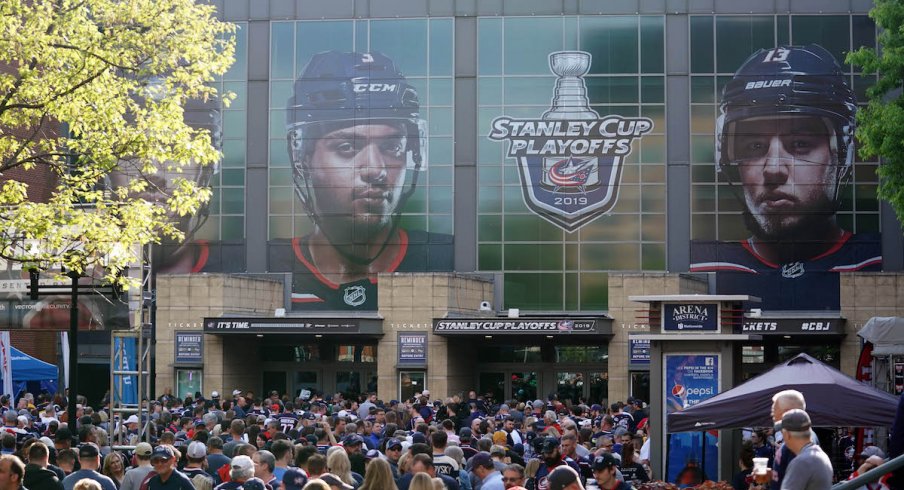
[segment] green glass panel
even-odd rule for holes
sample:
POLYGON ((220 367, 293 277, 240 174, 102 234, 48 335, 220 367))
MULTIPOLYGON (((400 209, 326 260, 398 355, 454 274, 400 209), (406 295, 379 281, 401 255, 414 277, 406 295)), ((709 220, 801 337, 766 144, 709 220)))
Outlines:
POLYGON ((665 214, 644 214, 641 219, 642 219, 642 240, 646 242, 666 242, 666 218, 665 214))
POLYGON ((246 137, 246 111, 241 111, 225 110, 223 113, 223 137, 227 139, 240 139, 246 137))
POLYGON ((562 253, 562 245, 522 244, 504 244, 504 270, 509 271, 546 271, 561 270, 563 262, 562 253))
POLYGON ((247 105, 247 82, 243 81, 239 82, 225 82, 223 85, 223 91, 234 94, 234 98, 230 101, 229 109, 238 110, 246 109, 247 105))
POLYGON ((554 225, 533 214, 507 214, 505 217, 503 238, 506 242, 529 241, 533 242, 546 241, 560 241, 562 238, 562 231, 554 225))
POLYGON ((863 163, 854 166, 854 179, 857 183, 876 182, 878 178, 877 173, 879 165, 863 163))
POLYGON ((306 214, 296 214, 294 220, 294 224, 295 236, 301 237, 309 234, 313 232, 314 226, 313 222, 308 218, 306 214))
MULTIPOLYGON (((450 185, 453 181, 453 167, 449 165, 430 165, 426 173, 427 181, 431 185, 435 186, 440 185, 450 185)), ((418 184, 422 186, 425 182, 421 179, 418 184)))
POLYGON ((615 212, 622 213, 636 213, 640 211, 640 197, 641 189, 639 185, 627 184, 623 182, 619 189, 617 205, 614 209, 615 212))
POLYGON ((714 144, 715 137, 711 134, 706 135, 695 135, 691 136, 691 142, 692 162, 697 163, 715 164, 715 151, 714 144))
POLYGON ((480 189, 491 187, 494 187, 499 184, 502 184, 502 167, 498 165, 485 164, 478 167, 478 176, 480 184, 480 189))
POLYGON ((602 104, 634 103, 638 102, 638 79, 635 77, 601 77, 598 76, 585 78, 589 98, 595 104, 604 103, 602 104))
POLYGON ((662 244, 656 243, 658 244, 644 244, 641 246, 642 250, 642 270, 647 271, 664 271, 667 269, 666 265, 666 247, 664 243, 662 244))
POLYGON ((431 106, 451 106, 453 102, 453 82, 451 78, 431 78, 429 81, 429 87, 430 91, 429 102, 431 106))
POLYGON ((581 300, 581 310, 606 310, 608 307, 608 274, 604 273, 598 273, 589 272, 580 274, 581 300))
POLYGON ((878 211, 879 205, 877 197, 877 187, 872 184, 867 184, 863 185, 855 185, 856 207, 858 213, 862 211, 878 211))
POLYGON ((284 167, 290 167, 290 158, 288 154, 287 143, 286 138, 281 139, 271 139, 269 145, 269 162, 271 168, 284 167))
POLYGON ((691 208, 693 213, 708 212, 716 212, 715 189, 716 186, 710 185, 693 185, 691 189, 691 208))
POLYGON ((427 217, 422 214, 405 214, 400 218, 399 223, 400 228, 408 230, 427 230, 427 217))
POLYGON ((431 19, 429 22, 430 35, 429 46, 429 72, 431 76, 452 76, 453 61, 453 19, 431 19))
POLYGON ((664 66, 664 17, 658 16, 640 16, 641 37, 640 41, 641 55, 641 72, 646 73, 662 73, 665 71, 664 66))
MULTIPOLYGON (((279 109, 271 109, 269 120, 269 137, 273 139, 280 139, 285 141, 287 137, 286 118, 286 113, 287 111, 279 109)), ((284 153, 288 150, 284 148, 284 153)))
POLYGON ((875 75, 868 74, 864 75, 853 75, 853 88, 855 92, 856 100, 864 102, 868 100, 867 93, 868 89, 877 83, 877 78, 875 75))
POLYGON ((641 115, 651 119, 653 123, 653 127, 651 131, 652 134, 664 134, 666 128, 665 109, 664 105, 652 105, 646 104, 641 107, 641 115))
POLYGON ((244 218, 240 216, 225 216, 221 218, 221 231, 223 240, 238 240, 244 238, 244 218))
POLYGON ((483 17, 478 19, 478 74, 482 76, 487 75, 501 75, 503 66, 502 53, 503 21, 502 17, 492 18, 483 17))
POLYGON ((831 53, 839 64, 847 70, 849 66, 844 63, 846 54, 850 51, 850 17, 845 15, 821 15, 817 16, 807 15, 794 15, 791 20, 792 35, 791 40, 793 44, 803 45, 814 43, 820 45, 831 53))
POLYGON ((353 51, 354 27, 354 21, 331 21, 319 20, 299 22, 296 25, 296 44, 295 50, 296 70, 295 77, 299 76, 307 64, 315 54, 331 50, 346 51, 353 51))
POLYGON ((222 185, 227 186, 244 186, 245 169, 224 169, 222 172, 222 185))
POLYGON ((852 211, 854 203, 854 186, 849 185, 842 188, 839 192, 839 206, 841 210, 848 211, 852 211))
POLYGON ((734 73, 749 56, 760 49, 768 49, 773 48, 775 43, 774 22, 774 16, 718 16, 716 22, 717 71, 724 73, 734 73))
POLYGON ((692 240, 714 240, 717 238, 716 229, 716 216, 713 214, 693 214, 691 221, 692 224, 691 235, 692 240))
POLYGON ((641 175, 641 179, 644 184, 656 183, 660 183, 664 184, 666 180, 666 169, 665 165, 645 165, 640 167, 641 175))
POLYGON ((502 198, 501 200, 502 189, 500 186, 482 185, 478 193, 478 213, 496 213, 502 211, 502 198))
POLYGON ((245 164, 245 159, 246 145, 244 140, 225 140, 223 143, 223 158, 222 162, 224 167, 229 168, 244 168, 245 164))
POLYGON ((454 220, 451 214, 444 214, 440 215, 436 214, 432 214, 428 216, 429 226, 427 230, 431 232, 452 235, 454 232, 454 220))
POLYGON ((290 187, 271 187, 269 190, 269 214, 291 214, 293 211, 293 204, 295 199, 294 188, 290 187))
POLYGON ((244 214, 244 191, 240 188, 223 188, 222 209, 222 214, 244 214))
POLYGON ((238 23, 235 33, 235 61, 223 76, 223 80, 231 80, 242 81, 247 80, 247 36, 248 26, 244 23, 238 23))
POLYGON ((415 191, 409 199, 404 210, 409 213, 426 213, 427 188, 424 186, 420 186, 415 189, 415 191))
POLYGON ((591 74, 638 73, 638 16, 586 16, 581 18, 581 36, 580 41, 581 49, 592 54, 591 74))
POLYGON ((579 32, 580 28, 579 23, 579 17, 575 16, 567 16, 563 18, 563 45, 562 49, 567 50, 579 50, 579 32))
POLYGON ((293 175, 291 169, 270 169, 269 174, 269 184, 271 187, 280 186, 285 186, 290 185, 293 181, 293 175))
POLYGON ((478 270, 485 271, 498 271, 502 270, 502 246, 497 244, 480 244, 478 247, 478 270))
POLYGON ((565 294, 564 298, 565 302, 565 309, 573 311, 580 309, 580 275, 577 273, 566 273, 564 276, 565 290, 565 294))
POLYGON ((713 28, 713 16, 690 16, 690 49, 691 73, 712 73, 714 65, 713 62, 714 53, 713 28))
POLYGON ((711 135, 715 134, 715 121, 714 106, 710 105, 691 105, 691 132, 695 134, 707 134, 711 135))
POLYGON ((221 239, 219 230, 220 220, 220 216, 209 216, 208 218, 201 227, 195 234, 195 239, 204 239, 214 241, 221 239))
POLYGON ((639 183, 640 171, 640 166, 635 162, 629 161, 624 163, 622 172, 622 176, 621 180, 622 184, 635 184, 639 183))
POLYGON ((691 166, 692 178, 691 176, 692 183, 715 183, 717 178, 715 165, 711 163, 704 163, 700 164, 694 164, 691 166))
POLYGON ((519 212, 523 212, 527 211, 522 198, 522 190, 520 186, 507 185, 503 188, 504 202, 504 208, 507 213, 519 212))
POLYGON ((661 163, 665 162, 665 136, 651 135, 646 135, 640 140, 641 154, 641 163, 661 163))
POLYGON ((565 244, 565 269, 568 270, 577 271, 581 270, 580 263, 580 248, 579 244, 565 244))
POLYGON ((549 69, 548 54, 562 49, 563 24, 561 17, 506 17, 505 23, 503 49, 504 53, 504 73, 510 75, 517 75, 534 74, 538 75, 550 73, 549 69))
POLYGON ((440 108, 431 108, 429 112, 428 129, 428 134, 434 136, 451 136, 453 133, 453 111, 451 107, 444 107, 440 108))
POLYGON ((283 119, 279 125, 277 125, 277 130, 285 134, 285 110, 288 106, 289 100, 292 97, 293 93, 294 82, 286 80, 284 81, 271 81, 270 86, 270 108, 277 109, 283 114, 283 119))
POLYGON ((516 307, 526 310, 557 310, 563 308, 562 293, 563 278, 562 274, 540 273, 505 273, 504 278, 505 290, 505 308, 516 307))
POLYGON ((581 245, 581 262, 583 270, 637 270, 640 265, 639 243, 585 243, 581 245))
MULTIPOLYGON (((538 117, 544 110, 548 109, 550 102, 550 97, 552 93, 556 78, 550 77, 536 76, 538 77, 511 77, 505 79, 504 90, 504 103, 507 105, 535 105, 547 109, 534 109, 528 113, 534 113, 534 117, 538 117)), ((593 99, 592 91, 589 86, 591 82, 590 79, 585 79, 588 83, 588 92, 591 92, 591 99, 593 99)), ((518 117, 514 111, 506 111, 507 115, 514 117, 518 117)))
POLYGON ((605 215, 597 219, 580 229, 581 239, 585 241, 599 241, 603 242, 622 241, 635 241, 639 239, 639 219, 640 215, 635 213, 628 213, 624 214, 615 214, 605 215))
POLYGON ((354 51, 362 52, 370 50, 370 21, 359 21, 354 23, 354 51))
POLYGON ((428 154, 429 152, 428 169, 436 166, 453 164, 454 156, 454 143, 452 138, 448 137, 430 137, 428 140, 428 154))
POLYGON ((271 68, 270 73, 271 79, 289 79, 294 78, 295 74, 294 59, 294 38, 295 26, 293 22, 273 22, 271 25, 271 35, 270 58, 271 68))
POLYGON ((649 103, 664 103, 665 99, 664 77, 656 76, 646 76, 641 78, 641 101, 646 104, 649 103))
MULTIPOLYGON (((378 51, 392 59, 406 76, 424 76, 428 74, 428 35, 427 31, 428 23, 426 19, 393 19, 389 20, 370 20, 370 41, 371 51, 378 51)), ((447 46, 448 51, 446 60, 451 60, 451 47, 447 46)), ((445 75, 451 74, 451 66, 447 66, 445 75)))
POLYGON ((208 209, 211 214, 220 214, 220 198, 222 191, 222 189, 218 187, 213 187, 211 190, 211 197, 208 205, 208 209))
POLYGON ((452 213, 453 197, 453 188, 450 186, 431 186, 429 189, 429 208, 430 212, 448 213, 452 213))
POLYGON ((715 102, 715 97, 714 78, 711 76, 695 76, 691 78, 691 103, 711 103, 715 102))
POLYGON ((642 187, 642 211, 645 213, 664 213, 666 209, 666 185, 657 185, 647 184, 642 187))
POLYGON ((482 242, 493 241, 502 241, 502 215, 497 215, 483 214, 478 216, 478 241, 482 242))
POLYGON ((272 240, 279 239, 289 239, 293 238, 292 221, 293 221, 291 217, 270 217, 269 222, 269 228, 268 239, 272 240))
POLYGON ((854 220, 852 214, 848 213, 836 213, 836 221, 839 226, 843 229, 852 231, 856 233, 860 233, 863 231, 855 229, 854 220))
POLYGON ((493 105, 502 105, 503 101, 502 94, 503 78, 499 77, 480 77, 478 81, 478 103, 480 106, 493 105))
POLYGON ((874 21, 867 15, 851 15, 852 34, 852 45, 855 51, 861 47, 876 48, 876 26, 874 21))

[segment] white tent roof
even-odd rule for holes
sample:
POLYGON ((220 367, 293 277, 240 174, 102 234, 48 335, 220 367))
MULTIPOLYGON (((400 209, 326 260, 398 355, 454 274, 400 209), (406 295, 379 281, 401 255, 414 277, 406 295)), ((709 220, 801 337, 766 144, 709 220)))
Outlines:
POLYGON ((873 356, 896 355, 904 355, 904 318, 900 317, 874 317, 867 321, 863 328, 858 333, 858 335, 874 345, 873 356))

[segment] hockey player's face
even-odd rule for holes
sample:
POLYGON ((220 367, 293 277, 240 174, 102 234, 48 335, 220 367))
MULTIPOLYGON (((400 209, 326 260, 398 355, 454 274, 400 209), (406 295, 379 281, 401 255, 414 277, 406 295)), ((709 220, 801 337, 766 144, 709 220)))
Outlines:
POLYGON ((808 228, 811 223, 824 220, 833 214, 834 193, 837 167, 829 142, 830 134, 822 120, 815 117, 793 117, 787 118, 744 121, 737 123, 733 143, 734 158, 738 163, 746 205, 758 227, 754 234, 779 239, 808 228))
POLYGON ((309 167, 317 211, 323 222, 351 220, 351 225, 363 232, 369 233, 390 225, 404 186, 406 166, 406 136, 401 127, 387 124, 367 124, 348 127, 333 131, 318 139, 311 156, 309 167))

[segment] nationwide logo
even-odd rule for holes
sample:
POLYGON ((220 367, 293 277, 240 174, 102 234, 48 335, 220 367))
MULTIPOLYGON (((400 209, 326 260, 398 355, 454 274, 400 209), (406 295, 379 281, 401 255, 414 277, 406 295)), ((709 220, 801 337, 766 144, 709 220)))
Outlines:
POLYGON ((507 156, 518 160, 524 201, 533 212, 570 233, 608 212, 616 205, 624 160, 631 153, 633 141, 652 131, 653 123, 649 118, 612 115, 602 117, 591 108, 584 79, 591 65, 591 54, 580 51, 551 52, 549 59, 550 70, 557 76, 551 108, 538 119, 517 119, 506 116, 496 118, 493 122, 489 140, 510 142, 507 156))

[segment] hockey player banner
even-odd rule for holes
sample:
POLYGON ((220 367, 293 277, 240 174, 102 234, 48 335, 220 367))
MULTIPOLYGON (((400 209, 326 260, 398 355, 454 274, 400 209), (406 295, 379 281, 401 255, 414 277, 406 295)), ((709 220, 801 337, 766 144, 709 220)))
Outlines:
POLYGON ((633 142, 653 130, 653 122, 649 118, 614 115, 600 116, 592 107, 583 78, 591 68, 591 53, 580 51, 561 51, 549 54, 549 68, 558 78, 553 89, 551 107, 538 118, 520 119, 504 116, 494 119, 489 139, 509 142, 507 156, 516 160, 518 165, 524 202, 531 211, 566 231, 573 232, 595 219, 611 211, 617 202, 624 160, 632 152, 633 142))

